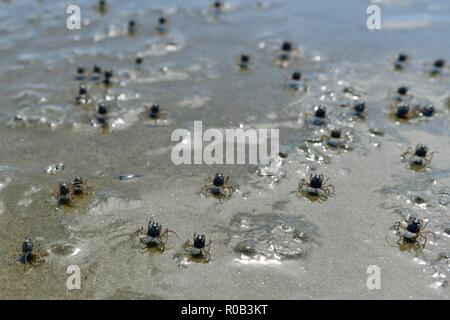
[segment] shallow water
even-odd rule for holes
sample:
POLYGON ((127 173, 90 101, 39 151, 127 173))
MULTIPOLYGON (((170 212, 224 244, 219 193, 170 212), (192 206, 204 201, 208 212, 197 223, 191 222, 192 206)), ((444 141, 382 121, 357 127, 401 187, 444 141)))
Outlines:
POLYGON ((84 22, 80 32, 65 29, 65 2, 19 0, 0 2, 0 148, 0 298, 34 298, 235 299, 295 299, 310 298, 449 299, 450 255, 449 217, 450 195, 449 107, 443 102, 449 95, 449 71, 432 80, 425 71, 436 58, 449 59, 450 5, 444 0, 422 1, 373 1, 382 7, 383 30, 369 31, 366 27, 366 9, 370 1, 355 1, 344 7, 342 1, 267 1, 261 10, 250 1, 232 1, 232 8, 214 21, 206 12, 210 1, 149 1, 109 1, 109 12, 103 17, 89 1, 79 1, 84 22), (204 128, 279 128, 281 148, 289 156, 275 163, 266 177, 256 165, 174 165, 170 160, 172 130, 179 128, 192 129, 194 120, 202 120, 204 128), (398 250, 391 226, 397 221, 405 219, 409 212, 430 221, 428 228, 437 234, 420 254, 398 250), (389 118, 389 96, 399 85, 407 85, 419 103, 433 103, 439 112, 434 117, 400 124, 389 118), (337 152, 311 141, 327 131, 309 126, 306 114, 319 102, 330 110, 329 123, 343 127, 351 137, 352 149, 337 152), (89 72, 94 64, 115 71, 117 84, 106 91, 101 84, 86 81, 93 105, 75 105, 79 82, 75 78, 77 66, 84 66, 89 72), (141 253, 134 232, 153 218, 177 234, 170 236, 164 254, 141 253), (70 208, 58 208, 51 194, 58 182, 78 175, 88 178, 94 192, 70 208), (337 192, 324 203, 312 202, 295 194, 300 180, 314 172, 329 177, 337 192), (196 232, 204 233, 212 242, 211 261, 206 264, 188 262, 180 257, 181 244, 196 232), (237 189, 230 200, 223 202, 197 194, 208 178, 221 170, 237 189), (16 262, 21 243, 28 236, 38 240, 49 255, 47 264, 27 269, 16 262), (410 171, 400 157, 403 152, 421 142, 435 152, 430 168, 423 172, 410 171), (338 106, 350 99, 342 91, 345 86, 356 87, 366 101, 367 120, 349 122, 350 109, 338 106), (112 104, 112 131, 103 134, 91 124, 96 103, 105 98, 112 104), (282 40, 289 40, 300 46, 300 56, 284 69, 272 61, 282 40), (302 71, 308 87, 307 93, 291 94, 284 89, 288 78, 296 68, 302 71), (142 118, 146 106, 158 100, 168 119, 157 124, 142 118), (66 290, 67 266, 76 264, 81 267, 82 290, 66 290), (367 266, 376 264, 381 270, 381 290, 367 290, 367 266), (153 30, 162 9, 170 18, 170 32, 161 38, 153 30), (392 62, 401 51, 413 57, 405 72, 394 72, 392 62), (251 54, 251 70, 242 74, 234 65, 241 52, 251 54), (134 38, 126 35, 127 20, 136 18, 138 30, 134 38), (139 54, 145 61, 138 70, 133 62, 139 54), (369 130, 377 129, 385 134, 374 135, 369 130))

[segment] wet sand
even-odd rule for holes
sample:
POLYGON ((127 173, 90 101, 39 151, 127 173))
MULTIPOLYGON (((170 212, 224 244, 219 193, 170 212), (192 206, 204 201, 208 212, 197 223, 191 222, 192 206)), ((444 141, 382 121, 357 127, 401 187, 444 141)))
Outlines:
MULTIPOLYGON (((24 0, 0 4, 0 32, 4 35, 0 43, 0 147, 0 298, 107 299, 448 299, 449 255, 449 216, 450 192, 449 109, 444 102, 449 95, 449 72, 433 80, 425 72, 433 59, 448 58, 449 6, 443 1, 381 2, 383 16, 389 28, 371 32, 365 28, 367 2, 356 2, 344 10, 338 0, 321 2, 269 1, 267 9, 255 10, 249 2, 235 2, 238 6, 214 22, 204 13, 208 1, 176 2, 172 5, 111 2, 107 16, 101 16, 86 0, 81 8, 89 22, 79 33, 65 29, 65 6, 24 0), (202 120, 205 128, 279 128, 281 147, 288 155, 275 177, 260 177, 255 165, 174 165, 170 160, 171 134, 175 128, 192 129, 194 120, 202 120), (73 79, 78 65, 90 69, 95 63, 114 70, 120 83, 107 92, 117 125, 107 135, 90 126, 94 106, 80 106, 73 103, 80 83, 73 79), (331 124, 344 127, 353 136, 352 150, 336 153, 308 141, 315 131, 303 123, 304 116, 318 102, 329 107, 331 124), (406 85, 420 102, 433 103, 439 112, 432 118, 400 125, 388 117, 388 95, 400 85, 406 85), (409 212, 430 220, 429 229, 436 233, 421 254, 399 251, 392 228, 393 222, 404 219, 409 212), (153 218, 178 234, 170 236, 164 254, 140 253, 134 232, 153 218), (88 178, 94 193, 71 208, 57 208, 51 193, 61 179, 68 180, 78 175, 88 178), (336 188, 336 194, 323 203, 311 202, 295 194, 300 180, 312 173, 324 174, 336 188), (198 231, 214 241, 209 264, 187 263, 179 254, 182 243, 198 231), (198 195, 207 178, 220 170, 238 190, 229 201, 222 202, 198 195), (339 106, 344 86, 352 86, 363 92, 368 114, 366 121, 347 122, 346 109, 339 106), (21 243, 26 236, 38 239, 49 254, 47 264, 26 269, 16 262, 21 243), (401 160, 401 153, 420 142, 436 152, 426 172, 411 172, 401 160), (284 70, 273 63, 274 53, 284 39, 300 45, 300 57, 284 70), (139 117, 144 105, 157 100, 169 118, 163 125, 153 125, 139 117), (290 74, 299 68, 307 79, 308 93, 292 95, 283 88, 290 74), (66 290, 66 266, 75 264, 81 267, 82 290, 66 290), (161 8, 167 9, 171 33, 161 38, 153 33, 161 8), (381 290, 367 290, 367 266, 376 264, 381 270, 381 290), (412 56, 411 64, 401 73, 393 71, 392 62, 401 51, 412 56), (252 56, 251 72, 240 73, 235 66, 236 58, 245 51, 252 56), (115 34, 132 18, 139 22, 136 37, 115 34), (250 255, 235 250, 238 242, 253 240, 259 253, 250 255), (47 166, 64 162, 63 171, 47 174, 47 166), (140 71, 135 68, 134 61, 139 52, 145 59, 140 71), (141 177, 121 182, 119 175, 133 173, 141 177), (384 134, 376 137, 368 130, 382 127, 384 134), (421 22, 406 28, 397 26, 405 21, 421 22), (28 120, 24 123, 12 121, 17 114, 28 120)), ((105 90, 89 81, 94 101, 102 100, 105 90)))

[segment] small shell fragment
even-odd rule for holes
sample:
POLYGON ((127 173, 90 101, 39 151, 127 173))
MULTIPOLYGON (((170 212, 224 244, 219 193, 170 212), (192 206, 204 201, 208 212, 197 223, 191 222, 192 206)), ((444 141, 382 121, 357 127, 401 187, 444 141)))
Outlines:
POLYGON ((63 163, 59 163, 57 164, 53 164, 48 166, 45 171, 46 171, 47 174, 54 174, 56 173, 64 170, 64 165, 63 163))
POLYGON ((372 134, 378 136, 383 136, 384 134, 384 129, 382 128, 370 128, 369 131, 372 134))
POLYGON ((124 181, 126 181, 141 177, 140 175, 130 174, 119 175, 119 180, 124 181))

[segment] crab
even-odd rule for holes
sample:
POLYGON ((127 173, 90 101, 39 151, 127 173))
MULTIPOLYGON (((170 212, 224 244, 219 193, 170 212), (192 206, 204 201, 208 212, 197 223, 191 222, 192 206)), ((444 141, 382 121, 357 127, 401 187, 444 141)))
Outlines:
POLYGON ((166 17, 162 16, 161 15, 158 19, 158 23, 156 27, 157 32, 161 35, 163 35, 167 33, 168 31, 168 20, 166 17))
POLYGON ((396 91, 391 98, 392 106, 393 107, 395 107, 399 104, 403 103, 407 104, 411 102, 413 98, 413 96, 409 91, 409 87, 403 86, 399 86, 396 91))
POLYGON ((249 71, 250 69, 250 56, 247 54, 242 54, 239 59, 237 63, 237 65, 241 72, 242 71, 249 71))
POLYGON ((307 90, 307 86, 302 79, 302 74, 300 71, 296 71, 292 73, 292 74, 286 85, 288 90, 290 90, 294 92, 306 92, 307 90))
POLYGON ((391 105, 391 117, 396 120, 398 121, 407 122, 412 119, 418 116, 416 108, 412 108, 409 103, 403 102, 399 102, 401 103, 395 103, 391 105))
POLYGON ((184 243, 183 247, 188 254, 193 258, 196 259, 200 259, 200 261, 205 262, 209 262, 210 258, 210 247, 213 242, 211 239, 207 244, 205 235, 202 234, 202 235, 194 233, 193 237, 193 241, 192 243, 189 239, 184 243))
POLYGON ((58 205, 70 205, 72 200, 72 193, 71 186, 65 182, 61 181, 58 186, 53 192, 53 196, 57 199, 58 205))
POLYGON ((429 73, 431 77, 436 77, 441 74, 445 67, 446 63, 446 61, 442 59, 439 59, 434 62, 432 67, 429 73))
POLYGON ((228 185, 229 177, 225 178, 222 173, 216 173, 213 180, 211 177, 208 177, 209 181, 206 185, 201 188, 200 194, 206 194, 204 195, 210 194, 219 199, 220 201, 227 200, 231 197, 234 191, 233 187, 228 185))
POLYGON ((105 86, 108 87, 113 84, 113 80, 114 72, 111 70, 105 70, 104 73, 104 77, 103 81, 102 81, 105 86))
POLYGON ((86 194, 89 190, 90 188, 88 184, 87 183, 87 179, 79 176, 76 176, 70 186, 71 192, 74 195, 81 195, 86 194))
POLYGON ((294 47, 295 46, 291 43, 293 42, 285 41, 281 44, 279 51, 278 49, 278 57, 277 55, 278 60, 283 61, 281 62, 286 62, 290 60, 291 60, 292 56, 298 54, 298 48, 294 47))
POLYGON ((37 247, 37 242, 33 243, 31 239, 30 238, 26 238, 22 244, 22 251, 21 255, 20 262, 28 266, 28 264, 33 265, 38 265, 46 261, 45 257, 47 254, 39 249, 37 247))
POLYGON ((412 245, 420 248, 424 249, 427 241, 427 235, 431 233, 435 239, 435 235, 433 232, 425 230, 429 222, 424 222, 424 220, 414 217, 410 217, 404 221, 399 221, 395 222, 394 227, 396 234, 399 238, 396 243, 396 244, 400 246, 406 244, 412 245))
POLYGON ((349 138, 347 135, 343 135, 342 133, 342 129, 338 128, 335 128, 331 130, 329 135, 326 135, 322 137, 322 141, 324 141, 328 147, 335 149, 349 149, 348 141, 349 143, 349 138))
POLYGON ((83 84, 79 85, 78 96, 75 97, 75 100, 76 104, 81 105, 87 104, 91 102, 92 101, 90 97, 89 96, 87 87, 83 84))
POLYGON ((92 81, 96 81, 100 80, 101 73, 102 69, 99 65, 94 65, 92 69, 92 73, 91 78, 92 81))
POLYGON ((210 14, 213 19, 218 19, 221 14, 225 12, 230 10, 230 4, 224 1, 214 1, 213 3, 208 6, 208 10, 209 16, 210 14))
POLYGON ((219 10, 223 9, 225 5, 226 4, 222 1, 214 1, 214 4, 213 2, 212 7, 214 7, 214 9, 219 10))
POLYGON ((313 108, 314 113, 306 113, 307 118, 310 118, 310 123, 315 126, 322 126, 328 123, 328 117, 327 110, 326 106, 320 105, 315 105, 313 108))
POLYGON ((135 20, 130 20, 128 23, 128 33, 130 36, 134 36, 135 35, 137 30, 135 29, 137 29, 136 22, 135 20))
POLYGON ((86 80, 85 79, 85 68, 81 66, 78 66, 77 68, 76 77, 75 75, 75 80, 80 81, 86 80))
POLYGON ((148 111, 148 117, 153 120, 157 121, 166 118, 166 116, 165 112, 161 111, 161 110, 160 106, 158 102, 154 102, 150 107, 147 107, 148 111))
POLYGON ((417 144, 414 150, 410 147, 403 153, 401 157, 408 162, 410 166, 423 167, 428 167, 431 162, 434 152, 430 153, 427 146, 423 144, 417 144))
POLYGON ((395 62, 394 63, 394 68, 395 70, 400 71, 404 69, 406 64, 408 63, 409 57, 407 54, 403 53, 399 53, 399 54, 395 62))
POLYGON ((139 245, 143 245, 147 248, 158 248, 162 253, 165 249, 165 244, 168 240, 169 233, 175 233, 175 232, 167 228, 161 233, 162 227, 160 224, 150 220, 146 232, 142 226, 137 232, 139 239, 139 245))
POLYGON ((423 117, 432 117, 436 112, 435 107, 431 104, 427 105, 425 105, 418 108, 418 113, 423 117))
POLYGON ((284 41, 276 52, 277 56, 276 57, 277 64, 282 67, 287 67, 287 64, 288 66, 290 60, 291 60, 299 55, 299 49, 294 46, 292 42, 286 41, 284 41))
POLYGON ((358 101, 354 103, 352 107, 353 108, 353 112, 352 116, 353 116, 356 118, 363 120, 367 117, 366 105, 364 101, 358 101))
POLYGON ((101 14, 106 14, 108 8, 106 0, 100 0, 99 3, 98 8, 101 14))
POLYGON ((96 112, 96 123, 104 127, 106 127, 108 124, 109 113, 110 109, 108 104, 102 102, 98 104, 96 112))
POLYGON ((308 181, 303 178, 300 182, 298 188, 298 194, 302 192, 309 196, 315 197, 320 201, 318 202, 328 199, 328 197, 335 193, 335 188, 332 184, 327 185, 328 178, 324 181, 324 175, 315 175, 311 174, 308 181))

